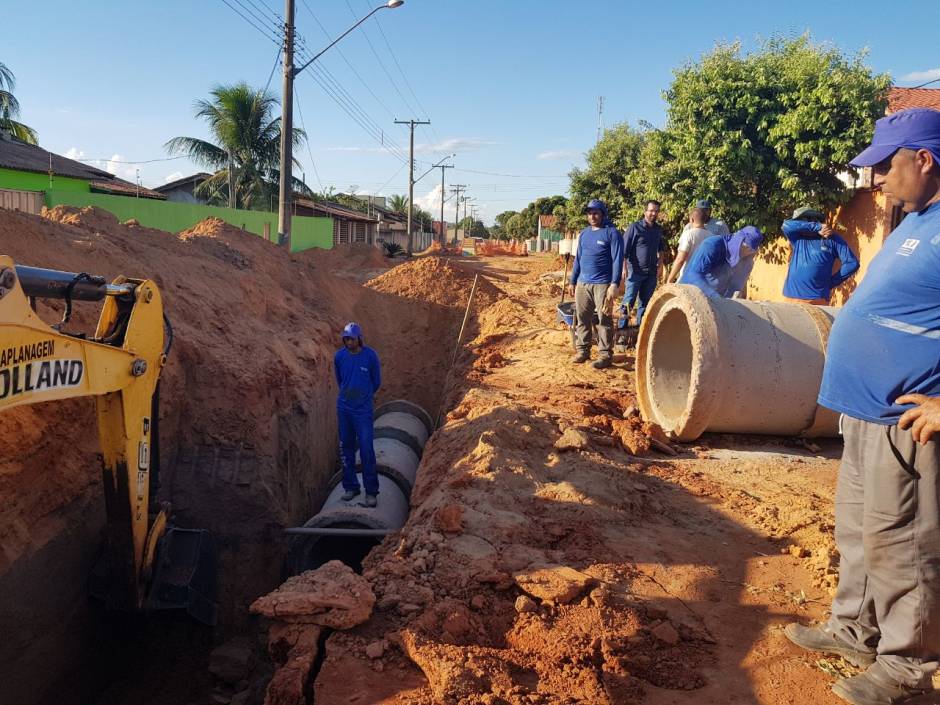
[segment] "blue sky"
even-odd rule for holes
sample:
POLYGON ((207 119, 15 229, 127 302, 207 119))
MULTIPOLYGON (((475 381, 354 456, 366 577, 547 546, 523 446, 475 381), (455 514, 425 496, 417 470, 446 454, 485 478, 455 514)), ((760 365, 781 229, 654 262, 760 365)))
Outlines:
MULTIPOLYGON (((882 3, 790 0, 784 3, 728 2, 697 3, 668 0, 645 4, 614 0, 407 0, 401 8, 381 11, 317 62, 346 91, 347 108, 370 128, 359 126, 309 74, 298 77, 296 96, 311 147, 297 154, 309 185, 384 194, 407 192, 407 167, 390 149, 407 151, 407 129, 393 124, 394 119, 429 118, 433 125, 416 131, 418 174, 446 154, 457 153, 446 181, 464 183, 485 221, 504 210, 522 208, 536 196, 566 192, 568 172, 595 140, 598 96, 605 96, 604 124, 665 121, 661 91, 668 86, 673 68, 708 51, 718 41, 741 40, 747 48, 769 34, 797 35, 809 29, 815 39, 830 42, 849 52, 868 48, 868 62, 875 70, 889 72, 900 86, 940 77, 940 56, 936 52, 936 2, 919 0, 888 7, 882 3)), ((278 50, 270 35, 284 4, 276 0, 168 0, 153 2, 51 0, 17 4, 16 31, 5 30, 0 59, 16 74, 23 121, 37 129, 43 146, 54 152, 92 159, 120 176, 152 186, 198 169, 185 159, 137 164, 120 163, 166 158, 163 142, 177 135, 207 136, 203 126, 192 117, 194 100, 206 96, 213 84, 244 80, 260 88, 269 80, 278 50), (228 5, 260 15, 263 33, 234 12, 228 5)), ((382 0, 297 0, 297 26, 312 54, 382 0)), ((438 213, 440 170, 435 170, 416 185, 416 201, 438 213)), ((270 86, 279 94, 280 73, 275 71, 270 86)))

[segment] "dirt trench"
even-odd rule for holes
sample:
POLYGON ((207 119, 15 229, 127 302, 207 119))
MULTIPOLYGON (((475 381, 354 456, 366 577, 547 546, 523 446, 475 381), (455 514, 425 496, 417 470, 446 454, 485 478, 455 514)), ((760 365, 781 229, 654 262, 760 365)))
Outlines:
MULTIPOLYGON (((258 625, 247 613, 248 603, 282 582, 287 545, 281 529, 303 522, 319 508, 338 462, 332 360, 344 322, 359 320, 369 343, 382 352, 384 384, 378 399, 409 398, 436 414, 462 309, 458 298, 467 278, 433 259, 406 264, 401 278, 381 278, 391 263, 372 247, 290 255, 248 233, 211 219, 179 235, 119 223, 103 210, 58 208, 41 218, 0 210, 0 251, 22 264, 76 272, 153 278, 161 289, 175 340, 161 384, 161 484, 158 499, 171 502, 176 525, 211 530, 219 547, 219 625, 211 630, 174 617, 130 621, 105 614, 86 597, 86 581, 101 545, 104 512, 93 401, 84 399, 16 408, 0 416, 0 683, 0 703, 208 703, 215 687, 207 668, 212 648, 235 637, 253 638, 258 625), (448 296, 414 298, 414 290, 432 290, 449 286, 448 296)), ((93 330, 98 306, 78 303, 69 330, 93 330)), ((39 313, 50 324, 61 316, 61 307, 40 302, 39 313)))

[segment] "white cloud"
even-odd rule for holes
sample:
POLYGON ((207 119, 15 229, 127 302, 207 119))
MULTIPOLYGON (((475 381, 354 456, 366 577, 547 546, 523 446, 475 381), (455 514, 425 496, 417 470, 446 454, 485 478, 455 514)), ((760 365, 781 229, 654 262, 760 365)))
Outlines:
POLYGON ((65 154, 66 157, 73 160, 77 160, 81 159, 85 157, 85 152, 75 147, 70 147, 65 154))
POLYGON ((182 172, 177 171, 167 175, 164 179, 164 183, 169 183, 176 180, 180 179, 184 176, 182 172))
POLYGON ((135 165, 125 164, 126 157, 116 153, 108 160, 104 162, 98 162, 98 166, 108 172, 123 179, 131 180, 135 180, 137 175, 137 169, 135 165))
POLYGON ((488 139, 470 138, 451 138, 433 144, 425 143, 415 144, 415 153, 436 153, 440 152, 449 153, 455 153, 471 151, 498 144, 497 142, 488 139))
MULTIPOLYGON (((438 183, 432 190, 423 196, 415 196, 415 205, 434 215, 435 219, 439 219, 440 215, 441 187, 438 183)), ((445 203, 445 219, 448 219, 448 206, 450 209, 449 218, 453 216, 453 201, 445 203)))
POLYGON ((581 155, 581 153, 575 150, 550 150, 539 153, 536 158, 540 160, 555 160, 572 159, 581 155))
POLYGON ((925 82, 940 79, 940 67, 937 68, 929 69, 922 71, 912 72, 902 76, 899 80, 907 82, 925 82))

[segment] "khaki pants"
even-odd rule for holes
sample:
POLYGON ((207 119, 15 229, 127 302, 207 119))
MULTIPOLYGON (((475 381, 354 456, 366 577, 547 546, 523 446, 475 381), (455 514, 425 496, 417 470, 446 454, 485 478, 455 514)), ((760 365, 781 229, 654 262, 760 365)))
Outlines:
POLYGON ((612 354, 612 319, 609 305, 605 305, 604 300, 609 284, 588 284, 578 283, 575 290, 576 326, 576 346, 579 352, 589 354, 591 347, 591 328, 596 311, 599 321, 597 326, 598 350, 600 358, 610 358, 612 354))
POLYGON ((912 687, 930 682, 930 675, 937 669, 940 653, 940 444, 936 439, 923 446, 914 444, 910 432, 843 416, 843 430, 845 444, 835 501, 835 537, 841 557, 838 589, 832 607, 829 629, 861 650, 877 652, 876 668, 894 680, 912 687))

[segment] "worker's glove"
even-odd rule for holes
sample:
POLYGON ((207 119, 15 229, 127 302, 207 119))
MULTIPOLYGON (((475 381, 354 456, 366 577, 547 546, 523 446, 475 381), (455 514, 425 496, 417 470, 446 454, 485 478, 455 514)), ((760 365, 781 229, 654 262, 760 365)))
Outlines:
POLYGON ((612 304, 616 298, 618 291, 618 286, 612 282, 608 287, 606 291, 604 302, 605 308, 612 305, 612 304))

